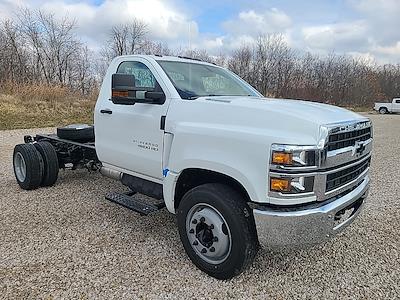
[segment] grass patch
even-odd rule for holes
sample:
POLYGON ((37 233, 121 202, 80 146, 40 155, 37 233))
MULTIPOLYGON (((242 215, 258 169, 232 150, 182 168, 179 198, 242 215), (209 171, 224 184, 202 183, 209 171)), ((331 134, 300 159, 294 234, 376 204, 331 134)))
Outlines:
POLYGON ((373 112, 373 108, 372 110, 371 107, 365 107, 362 106, 358 107, 343 107, 345 108, 352 111, 357 112, 361 112, 368 113, 373 112))
POLYGON ((11 129, 34 128, 60 126, 75 123, 93 123, 93 111, 97 95, 91 95, 88 97, 83 97, 77 94, 72 93, 65 88, 55 86, 35 85, 27 85, 20 87, 10 84, 0 87, 0 130, 11 129))

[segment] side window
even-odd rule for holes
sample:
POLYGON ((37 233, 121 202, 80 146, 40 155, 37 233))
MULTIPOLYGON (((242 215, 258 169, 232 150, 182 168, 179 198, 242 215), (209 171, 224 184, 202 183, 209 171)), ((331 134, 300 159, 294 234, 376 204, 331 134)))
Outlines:
POLYGON ((155 78, 152 73, 147 66, 140 62, 129 61, 125 62, 122 62, 119 66, 116 73, 135 75, 136 87, 143 88, 156 89, 157 85, 156 79, 155 78))
POLYGON ((398 104, 400 104, 400 100, 398 100, 394 101, 398 104))

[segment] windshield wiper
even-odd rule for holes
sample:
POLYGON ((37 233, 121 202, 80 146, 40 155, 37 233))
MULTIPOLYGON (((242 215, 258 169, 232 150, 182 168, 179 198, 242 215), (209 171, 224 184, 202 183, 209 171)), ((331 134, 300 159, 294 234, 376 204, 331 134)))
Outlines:
POLYGON ((197 97, 201 97, 200 96, 190 92, 180 89, 176 87, 175 87, 177 91, 181 97, 181 98, 189 100, 193 100, 199 98, 197 97))

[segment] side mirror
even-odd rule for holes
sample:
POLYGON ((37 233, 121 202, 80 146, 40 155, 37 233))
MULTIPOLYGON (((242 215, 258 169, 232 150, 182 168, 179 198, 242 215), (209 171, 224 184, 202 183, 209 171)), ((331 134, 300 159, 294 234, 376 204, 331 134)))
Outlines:
POLYGON ((111 99, 114 104, 120 104, 131 105, 135 104, 134 98, 135 94, 136 87, 135 82, 135 76, 127 74, 112 74, 112 95, 111 99))
POLYGON ((111 99, 113 103, 117 104, 132 105, 136 103, 148 103, 161 104, 165 102, 165 96, 164 92, 143 90, 143 88, 136 87, 136 80, 134 75, 126 74, 112 74, 112 97, 111 99))

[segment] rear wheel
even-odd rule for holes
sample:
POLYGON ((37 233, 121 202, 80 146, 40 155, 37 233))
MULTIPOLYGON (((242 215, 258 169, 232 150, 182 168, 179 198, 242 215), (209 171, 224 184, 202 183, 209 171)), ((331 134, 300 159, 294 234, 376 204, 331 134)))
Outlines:
POLYGON ((30 190, 35 189, 39 187, 42 181, 43 176, 44 166, 43 160, 39 152, 38 152, 33 144, 20 144, 15 146, 13 156, 13 163, 14 173, 17 181, 21 188, 26 190, 30 190))
POLYGON ((34 145, 43 158, 44 168, 43 176, 41 186, 51 186, 57 181, 59 169, 59 166, 57 154, 52 144, 46 141, 42 141, 34 144, 34 145))
POLYGON ((379 111, 380 114, 387 114, 388 112, 387 108, 380 108, 379 111))
POLYGON ((241 195, 229 187, 221 184, 204 184, 193 189, 186 193, 182 199, 177 212, 179 233, 184 247, 189 257, 196 266, 203 271, 212 276, 219 279, 229 279, 241 273, 253 260, 256 254, 258 242, 254 221, 251 211, 241 195))

